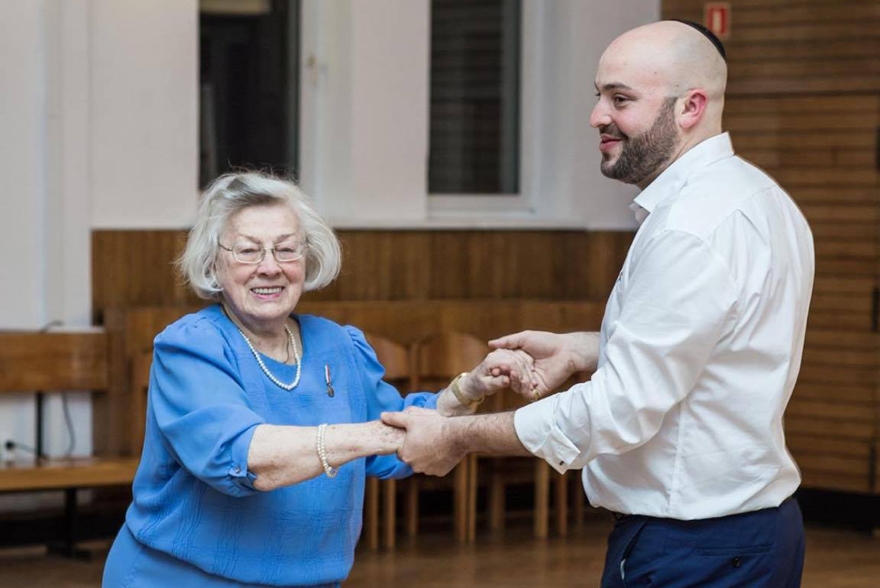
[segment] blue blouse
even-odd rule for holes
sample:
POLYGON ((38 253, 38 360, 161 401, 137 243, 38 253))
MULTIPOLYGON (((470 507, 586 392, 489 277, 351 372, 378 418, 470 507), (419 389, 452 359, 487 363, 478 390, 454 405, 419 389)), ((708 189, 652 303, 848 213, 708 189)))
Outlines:
MULTIPOLYGON (((255 428, 262 424, 306 426, 376 420, 382 411, 398 411, 410 405, 436 408, 436 394, 418 393, 402 398, 396 389, 382 381, 384 371, 360 330, 310 315, 297 315, 303 342, 301 383, 288 393, 267 379, 234 324, 217 304, 178 320, 155 338, 143 457, 133 483, 133 502, 126 514, 126 525, 138 542, 220 577, 239 582, 276 586, 299 586, 342 582, 350 571, 361 527, 365 476, 396 479, 412 472, 393 455, 362 458, 343 465, 334 479, 322 476, 266 493, 253 489, 255 475, 246 468, 248 451, 255 428), (327 392, 326 369, 330 374, 333 396, 327 392)), ((262 356, 271 372, 284 381, 292 381, 295 369, 262 356)))

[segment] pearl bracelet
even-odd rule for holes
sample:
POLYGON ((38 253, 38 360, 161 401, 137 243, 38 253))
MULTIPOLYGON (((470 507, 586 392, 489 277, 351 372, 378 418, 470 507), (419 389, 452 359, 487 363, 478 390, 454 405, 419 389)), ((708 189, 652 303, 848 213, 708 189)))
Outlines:
POLYGON ((325 473, 330 479, 336 476, 338 472, 338 468, 331 467, 327 459, 325 443, 325 431, 328 425, 325 423, 319 425, 317 429, 317 452, 325 473))

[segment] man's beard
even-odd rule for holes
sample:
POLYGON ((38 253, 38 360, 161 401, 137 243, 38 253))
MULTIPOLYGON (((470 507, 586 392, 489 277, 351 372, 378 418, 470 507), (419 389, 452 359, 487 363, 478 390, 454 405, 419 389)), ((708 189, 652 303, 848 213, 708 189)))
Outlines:
POLYGON ((675 97, 667 97, 664 102, 657 117, 649 130, 634 138, 621 133, 614 124, 600 128, 600 132, 621 139, 621 153, 614 163, 603 159, 600 168, 604 176, 630 184, 637 184, 657 173, 669 161, 679 141, 674 117, 675 97))

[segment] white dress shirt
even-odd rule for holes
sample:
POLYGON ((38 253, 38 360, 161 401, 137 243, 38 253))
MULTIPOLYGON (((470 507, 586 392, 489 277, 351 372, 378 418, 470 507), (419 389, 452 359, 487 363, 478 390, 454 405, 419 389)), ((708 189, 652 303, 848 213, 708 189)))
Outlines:
POLYGON ((640 225, 607 305, 601 329, 598 367, 590 381, 520 409, 515 414, 516 433, 527 448, 561 472, 582 467, 585 490, 592 504, 617 512, 687 520, 710 518, 777 506, 800 485, 800 473, 785 445, 782 418, 799 370, 814 274, 813 240, 807 222, 789 196, 765 173, 735 155, 727 133, 703 141, 674 162, 634 200, 640 225))

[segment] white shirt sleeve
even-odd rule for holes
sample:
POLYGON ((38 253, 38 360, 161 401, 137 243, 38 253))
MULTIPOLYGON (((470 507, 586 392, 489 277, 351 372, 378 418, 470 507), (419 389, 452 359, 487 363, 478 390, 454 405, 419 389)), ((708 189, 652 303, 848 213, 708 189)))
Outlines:
POLYGON ((598 455, 620 455, 647 442, 658 432, 665 415, 691 391, 714 347, 724 334, 736 312, 735 291, 728 267, 702 240, 686 232, 666 230, 653 237, 640 258, 631 260, 616 288, 621 288, 619 316, 612 323, 603 325, 608 338, 600 357, 599 366, 590 381, 520 409, 515 413, 515 429, 520 440, 532 453, 544 459, 559 472, 582 468, 598 455))

